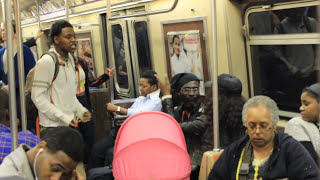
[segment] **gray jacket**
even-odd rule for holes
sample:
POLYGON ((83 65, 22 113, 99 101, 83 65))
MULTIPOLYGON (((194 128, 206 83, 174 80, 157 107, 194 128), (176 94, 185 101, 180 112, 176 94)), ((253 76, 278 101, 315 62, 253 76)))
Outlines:
POLYGON ((9 154, 4 160, 0 166, 0 177, 17 176, 22 177, 29 180, 33 180, 36 178, 34 178, 32 170, 29 164, 28 157, 27 159, 26 151, 30 149, 30 147, 24 144, 22 144, 14 151, 9 154))

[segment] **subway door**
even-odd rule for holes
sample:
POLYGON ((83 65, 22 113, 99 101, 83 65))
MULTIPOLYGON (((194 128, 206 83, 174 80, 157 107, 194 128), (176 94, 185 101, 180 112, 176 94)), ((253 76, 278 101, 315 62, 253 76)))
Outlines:
POLYGON ((150 49, 150 43, 148 33, 148 29, 147 18, 137 18, 134 20, 127 21, 129 33, 130 47, 131 53, 132 65, 133 69, 132 69, 135 85, 135 94, 137 97, 140 96, 139 88, 139 84, 140 78, 145 71, 152 70, 153 68, 152 61, 151 57, 152 57, 150 49))
POLYGON ((113 55, 112 60, 112 66, 116 69, 116 74, 114 78, 114 100, 136 98, 134 85, 131 58, 131 55, 129 47, 129 41, 127 27, 127 21, 116 21, 112 23, 111 31, 112 30, 113 55))

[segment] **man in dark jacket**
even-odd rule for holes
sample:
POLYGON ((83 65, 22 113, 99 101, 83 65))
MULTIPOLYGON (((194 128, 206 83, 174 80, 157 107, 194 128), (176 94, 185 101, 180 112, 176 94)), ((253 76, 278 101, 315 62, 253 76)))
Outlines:
POLYGON ((247 129, 247 135, 229 146, 222 154, 214 166, 209 176, 208 180, 218 179, 222 179, 226 180, 230 179, 261 179, 265 180, 282 179, 311 179, 318 180, 318 170, 317 166, 308 152, 300 143, 287 134, 276 131, 276 125, 279 119, 278 108, 275 102, 271 99, 265 96, 255 96, 246 103, 243 108, 242 117, 243 123, 247 129))
POLYGON ((190 157, 191 157, 193 173, 191 175, 190 179, 198 179, 198 171, 200 166, 203 153, 208 150, 212 150, 213 135, 210 131, 209 124, 210 117, 204 114, 204 106, 199 97, 199 88, 200 80, 196 76, 191 73, 180 73, 175 75, 169 84, 167 76, 164 83, 160 81, 160 90, 163 95, 162 100, 162 111, 167 113, 176 119, 184 133, 186 140, 187 147, 190 157))

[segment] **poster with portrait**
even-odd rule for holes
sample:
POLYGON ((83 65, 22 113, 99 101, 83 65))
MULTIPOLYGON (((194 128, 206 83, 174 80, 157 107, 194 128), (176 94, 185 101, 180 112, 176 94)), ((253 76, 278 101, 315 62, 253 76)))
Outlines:
POLYGON ((94 61, 93 50, 91 40, 90 38, 84 38, 82 39, 78 39, 77 53, 78 57, 79 57, 86 60, 87 64, 88 64, 89 74, 88 74, 90 79, 95 79, 96 77, 95 63, 94 61))
POLYGON ((190 72, 196 75, 200 80, 200 95, 205 95, 204 84, 203 78, 204 79, 202 63, 202 55, 199 30, 191 30, 189 31, 173 31, 167 32, 168 40, 169 53, 170 57, 171 77, 179 73, 190 72))

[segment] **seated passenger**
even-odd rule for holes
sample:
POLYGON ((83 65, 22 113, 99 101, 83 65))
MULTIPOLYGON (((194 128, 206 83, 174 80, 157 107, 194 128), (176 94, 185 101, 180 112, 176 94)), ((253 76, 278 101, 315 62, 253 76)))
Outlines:
POLYGON ((209 177, 209 179, 272 179, 311 179, 318 180, 318 169, 316 164, 313 160, 309 153, 300 143, 290 136, 284 133, 276 131, 276 125, 279 119, 279 110, 275 102, 267 96, 255 96, 247 101, 243 108, 242 115, 243 124, 247 127, 247 135, 229 146, 221 155, 214 165, 209 177))
POLYGON ((155 76, 157 73, 151 70, 143 73, 140 79, 139 89, 141 96, 137 98, 130 108, 128 109, 118 106, 115 105, 111 103, 107 103, 107 109, 108 111, 130 116, 137 113, 141 112, 150 111, 161 111, 161 100, 159 97, 158 82, 157 78, 155 76))
POLYGON ((218 76, 218 92, 219 98, 218 96, 219 106, 219 131, 220 147, 225 148, 235 141, 241 138, 245 133, 245 129, 242 122, 242 114, 241 116, 243 106, 246 100, 241 96, 242 90, 242 84, 240 80, 234 76, 227 74, 222 74, 218 76))
POLYGON ((169 114, 176 119, 185 135, 188 152, 191 158, 193 171, 191 175, 190 179, 197 179, 201 162, 202 156, 205 151, 213 149, 212 142, 213 144, 213 133, 208 129, 211 119, 208 115, 204 113, 204 106, 199 97, 199 86, 200 82, 198 78, 191 73, 179 73, 174 76, 171 81, 171 86, 166 76, 165 78, 165 82, 160 82, 160 88, 163 95, 162 100, 163 111, 169 114), (176 108, 173 104, 177 104, 176 108), (173 93, 171 95, 171 88, 173 93))
MULTIPOLYGON (((11 140, 12 142, 10 126, 9 109, 9 99, 8 95, 4 90, 0 89, 0 164, 1 164, 3 160, 11 151, 11 140)), ((29 131, 22 131, 18 133, 18 144, 25 144, 31 147, 33 147, 38 143, 40 142, 40 139, 29 131)), ((18 120, 17 123, 19 122, 18 120)))
MULTIPOLYGON (((141 96, 137 98, 132 106, 128 109, 115 105, 111 103, 107 103, 107 110, 117 114, 122 114, 130 116, 137 113, 141 112, 152 111, 161 111, 161 100, 159 97, 160 90, 158 90, 158 81, 155 76, 156 72, 150 70, 143 73, 140 79, 140 84, 139 88, 141 96)), ((102 167, 111 165, 113 158, 113 147, 115 139, 115 133, 114 136, 105 138, 101 140, 94 145, 92 149, 92 159, 90 163, 90 168, 102 167)))
POLYGON ((301 96, 301 105, 300 109, 301 113, 301 116, 295 117, 288 122, 284 131, 289 134, 303 145, 308 150, 312 157, 319 166, 318 162, 320 153, 320 144, 319 121, 319 98, 320 88, 319 84, 314 84, 310 86, 303 89, 301 96))
POLYGON ((83 140, 81 134, 76 130, 69 127, 57 127, 48 130, 48 131, 41 141, 35 147, 31 148, 25 144, 20 145, 17 149, 8 155, 0 166, 0 177, 19 176, 32 180, 49 179, 64 179, 68 180, 74 179, 81 180, 83 179, 76 170, 77 163, 82 162, 83 156, 83 140))

